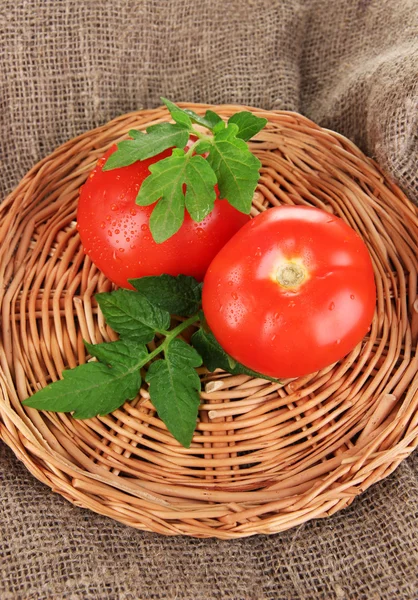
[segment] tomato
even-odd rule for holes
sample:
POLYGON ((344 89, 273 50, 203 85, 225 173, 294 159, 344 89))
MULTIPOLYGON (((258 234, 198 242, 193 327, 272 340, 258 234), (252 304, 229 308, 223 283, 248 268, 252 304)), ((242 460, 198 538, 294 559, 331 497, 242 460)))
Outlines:
POLYGON ((98 162, 80 192, 77 215, 77 226, 85 252, 99 269, 115 284, 122 287, 131 288, 128 279, 151 275, 169 274, 173 275, 184 274, 202 280, 211 261, 223 245, 237 232, 240 227, 249 221, 249 216, 239 212, 225 200, 219 199, 218 190, 213 211, 200 223, 194 222, 186 210, 184 223, 176 234, 161 244, 157 244, 152 238, 149 227, 149 219, 154 206, 140 207, 135 202, 141 183, 150 174, 149 165, 172 154, 170 149, 153 158, 137 162, 129 166, 108 171, 101 170, 108 157, 117 149, 115 145, 98 162))
POLYGON ((205 276, 203 290, 203 309, 209 326, 218 341, 233 358, 254 370, 273 377, 290 378, 301 376, 317 371, 341 359, 361 341, 370 327, 376 303, 376 291, 371 259, 365 244, 356 232, 341 219, 317 208, 297 206, 283 206, 269 209, 244 226, 221 250, 211 264, 205 276))

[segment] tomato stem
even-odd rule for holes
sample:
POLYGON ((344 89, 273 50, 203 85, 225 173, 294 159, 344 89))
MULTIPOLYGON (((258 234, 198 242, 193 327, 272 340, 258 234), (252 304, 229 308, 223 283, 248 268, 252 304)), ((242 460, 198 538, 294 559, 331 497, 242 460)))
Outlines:
POLYGON ((307 278, 307 273, 305 267, 301 264, 291 262, 287 262, 280 265, 276 273, 276 279, 278 283, 282 286, 286 288, 293 288, 297 287, 303 283, 307 278))
POLYGON ((143 362, 139 365, 139 369, 143 367, 162 352, 166 350, 170 342, 191 325, 200 320, 199 312, 195 314, 178 325, 170 331, 160 331, 165 337, 164 341, 160 345, 147 355, 143 362))
POLYGON ((211 141, 213 140, 213 135, 209 135, 202 132, 201 132, 193 127, 192 128, 192 134, 196 136, 198 139, 198 141, 195 142, 195 145, 200 140, 211 141))
POLYGON ((213 135, 208 135, 199 131, 194 128, 191 129, 191 134, 197 137, 198 139, 190 146, 185 155, 190 157, 193 153, 195 148, 199 142, 203 141, 207 141, 212 143, 213 139, 213 135))

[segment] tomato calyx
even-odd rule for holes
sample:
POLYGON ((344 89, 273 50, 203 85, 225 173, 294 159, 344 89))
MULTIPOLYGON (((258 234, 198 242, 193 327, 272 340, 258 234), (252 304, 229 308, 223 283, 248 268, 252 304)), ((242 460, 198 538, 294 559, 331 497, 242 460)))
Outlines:
POLYGON ((302 263, 291 261, 286 261, 279 265, 274 278, 277 283, 282 287, 286 289, 297 289, 309 278, 307 270, 302 263))

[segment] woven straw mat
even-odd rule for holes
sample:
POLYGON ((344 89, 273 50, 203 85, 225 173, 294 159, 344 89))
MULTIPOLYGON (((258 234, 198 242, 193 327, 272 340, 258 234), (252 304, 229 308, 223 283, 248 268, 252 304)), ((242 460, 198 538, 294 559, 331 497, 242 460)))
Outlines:
MULTIPOLYGON (((377 166, 344 137, 321 128, 295 112, 250 110, 269 119, 268 126, 249 145, 262 162, 261 177, 253 200, 252 215, 279 204, 311 204, 341 217, 364 238, 373 259, 377 288, 377 307, 369 335, 343 360, 309 376, 279 384, 243 375, 233 376, 220 372, 202 374, 203 388, 198 424, 190 449, 183 448, 173 439, 155 413, 145 386, 135 400, 106 416, 79 422, 67 414, 42 413, 22 406, 20 401, 61 374, 62 370, 87 360, 82 339, 95 343, 116 338, 106 326, 94 300, 95 292, 111 290, 111 285, 83 253, 75 225, 78 192, 96 161, 111 144, 125 136, 130 128, 142 128, 169 118, 165 108, 130 113, 64 144, 30 171, 0 207, 0 262, 2 305, 0 435, 34 476, 74 503, 140 529, 162 533, 227 539, 285 530, 311 519, 330 515, 349 505, 357 495, 392 472, 418 444, 418 390, 417 209, 377 166)), ((222 105, 215 108, 225 119, 242 107, 222 105)), ((182 104, 201 113, 209 106, 182 104)))

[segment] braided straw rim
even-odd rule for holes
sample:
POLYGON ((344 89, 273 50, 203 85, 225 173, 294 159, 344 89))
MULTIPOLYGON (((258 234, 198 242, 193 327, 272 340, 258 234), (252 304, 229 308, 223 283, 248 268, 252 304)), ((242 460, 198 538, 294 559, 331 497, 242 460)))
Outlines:
MULTIPOLYGON (((345 359, 315 374, 278 385, 264 380, 199 370, 203 384, 199 421, 190 450, 179 446, 157 417, 145 386, 136 399, 107 416, 79 422, 67 414, 42 413, 20 405, 24 398, 60 375, 61 371, 86 360, 82 338, 94 343, 116 338, 105 324, 94 300, 95 292, 111 290, 111 285, 82 252, 74 222, 78 191, 96 161, 111 144, 125 137, 128 130, 169 119, 166 109, 161 108, 124 115, 63 145, 33 168, 0 206, 0 264, 2 315, 0 398, 0 435, 35 477, 74 503, 134 527, 163 534, 230 539, 261 533, 275 533, 317 517, 326 517, 349 505, 357 495, 392 472, 418 444, 418 390, 417 209, 372 161, 343 136, 321 128, 299 114, 250 109, 270 122, 250 145, 262 163, 261 177, 253 202, 252 215, 278 204, 311 204, 338 215, 358 231, 367 244, 373 260, 377 287, 377 308, 369 335, 345 359)), ((244 107, 222 106, 215 109, 225 118, 244 107)), ((201 114, 211 106, 183 104, 201 114)))

